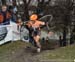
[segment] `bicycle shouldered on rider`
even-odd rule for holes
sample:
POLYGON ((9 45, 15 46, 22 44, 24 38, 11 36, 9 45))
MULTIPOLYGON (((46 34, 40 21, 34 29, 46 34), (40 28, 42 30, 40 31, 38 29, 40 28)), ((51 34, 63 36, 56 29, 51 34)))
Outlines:
MULTIPOLYGON (((30 17, 30 19, 26 24, 27 29, 29 30, 29 34, 31 34, 29 36, 33 39, 34 43, 37 48, 37 52, 40 52, 41 51, 41 47, 42 47, 40 43, 40 39, 41 31, 41 27, 47 26, 46 25, 46 23, 39 20, 38 19, 38 15, 36 14, 32 14, 30 17)), ((22 24, 21 20, 22 19, 18 20, 18 24, 21 25, 22 24)), ((32 42, 31 39, 30 42, 32 42)))

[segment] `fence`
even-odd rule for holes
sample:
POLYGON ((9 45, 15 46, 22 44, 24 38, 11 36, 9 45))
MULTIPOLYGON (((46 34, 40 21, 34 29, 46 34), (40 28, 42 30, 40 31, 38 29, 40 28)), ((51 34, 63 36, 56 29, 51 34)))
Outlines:
POLYGON ((10 25, 1 25, 0 28, 0 45, 10 41, 14 41, 21 40, 29 42, 28 41, 29 38, 27 38, 28 36, 28 31, 24 28, 23 27, 20 31, 20 28, 16 23, 12 22, 10 22, 10 25), (23 30, 22 31, 22 29, 23 29, 23 30))

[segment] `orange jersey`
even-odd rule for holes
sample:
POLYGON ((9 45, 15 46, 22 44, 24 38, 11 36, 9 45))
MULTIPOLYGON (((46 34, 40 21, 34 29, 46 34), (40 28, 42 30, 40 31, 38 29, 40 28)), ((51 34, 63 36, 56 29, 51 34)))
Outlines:
POLYGON ((45 23, 41 21, 38 21, 38 20, 34 22, 33 21, 29 21, 27 25, 30 27, 31 26, 37 28, 41 27, 39 26, 41 25, 45 25, 45 23))
POLYGON ((0 13, 0 23, 4 22, 3 21, 3 17, 0 13))

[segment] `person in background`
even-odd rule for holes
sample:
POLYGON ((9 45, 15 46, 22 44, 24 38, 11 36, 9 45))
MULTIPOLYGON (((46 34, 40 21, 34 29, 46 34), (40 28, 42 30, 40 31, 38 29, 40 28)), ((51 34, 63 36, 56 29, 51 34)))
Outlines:
POLYGON ((63 43, 62 36, 59 36, 59 46, 62 47, 63 45, 63 43))
POLYGON ((16 29, 20 30, 21 26, 23 23, 21 18, 18 18, 17 23, 16 21, 18 28, 16 29))
POLYGON ((18 23, 16 24, 21 26, 23 23, 21 18, 18 18, 17 22, 18 23))
POLYGON ((3 16, 0 12, 0 24, 4 23, 3 22, 3 16))
POLYGON ((18 10, 17 6, 15 2, 13 2, 13 10, 14 14, 17 14, 18 10))
POLYGON ((6 25, 10 24, 10 22, 11 14, 8 12, 7 7, 6 5, 3 5, 1 9, 0 16, 0 24, 2 25, 6 25))
POLYGON ((11 21, 16 23, 17 18, 16 15, 13 10, 13 6, 9 6, 9 11, 12 16, 11 17, 11 21))

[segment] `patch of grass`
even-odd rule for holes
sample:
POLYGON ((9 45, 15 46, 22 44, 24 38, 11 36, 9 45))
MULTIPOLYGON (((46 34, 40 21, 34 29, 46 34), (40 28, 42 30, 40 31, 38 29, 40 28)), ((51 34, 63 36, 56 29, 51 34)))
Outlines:
MULTIPOLYGON (((61 59, 65 60, 63 59, 69 60, 74 60, 75 58, 75 45, 70 45, 72 46, 68 46, 54 49, 55 50, 45 50, 38 55, 36 55, 40 60, 44 60, 43 59, 45 60, 54 59, 61 59)), ((19 41, 16 41, 18 42, 13 42, 0 46, 0 62, 10 62, 9 55, 11 55, 13 51, 16 51, 22 49, 20 48, 24 48, 29 45, 31 44, 23 42, 19 41)), ((69 62, 69 61, 68 60, 68 62, 69 62)), ((73 61, 71 61, 71 62, 72 62, 73 61)))
POLYGON ((10 55, 14 52, 22 48, 23 48, 29 44, 24 42, 18 41, 14 41, 16 42, 13 42, 6 44, 0 46, 0 62, 10 62, 9 59, 9 55, 10 55))
POLYGON ((72 46, 63 47, 53 50, 49 50, 45 52, 40 55, 41 57, 40 61, 41 60, 43 59, 46 60, 52 59, 55 60, 57 59, 62 60, 67 60, 67 62, 74 62, 75 56, 75 45, 70 45, 72 46))
POLYGON ((20 48, 25 46, 23 45, 27 45, 27 43, 19 41, 15 41, 17 42, 13 42, 3 45, 0 46, 0 54, 5 53, 9 51, 10 51, 20 48))

